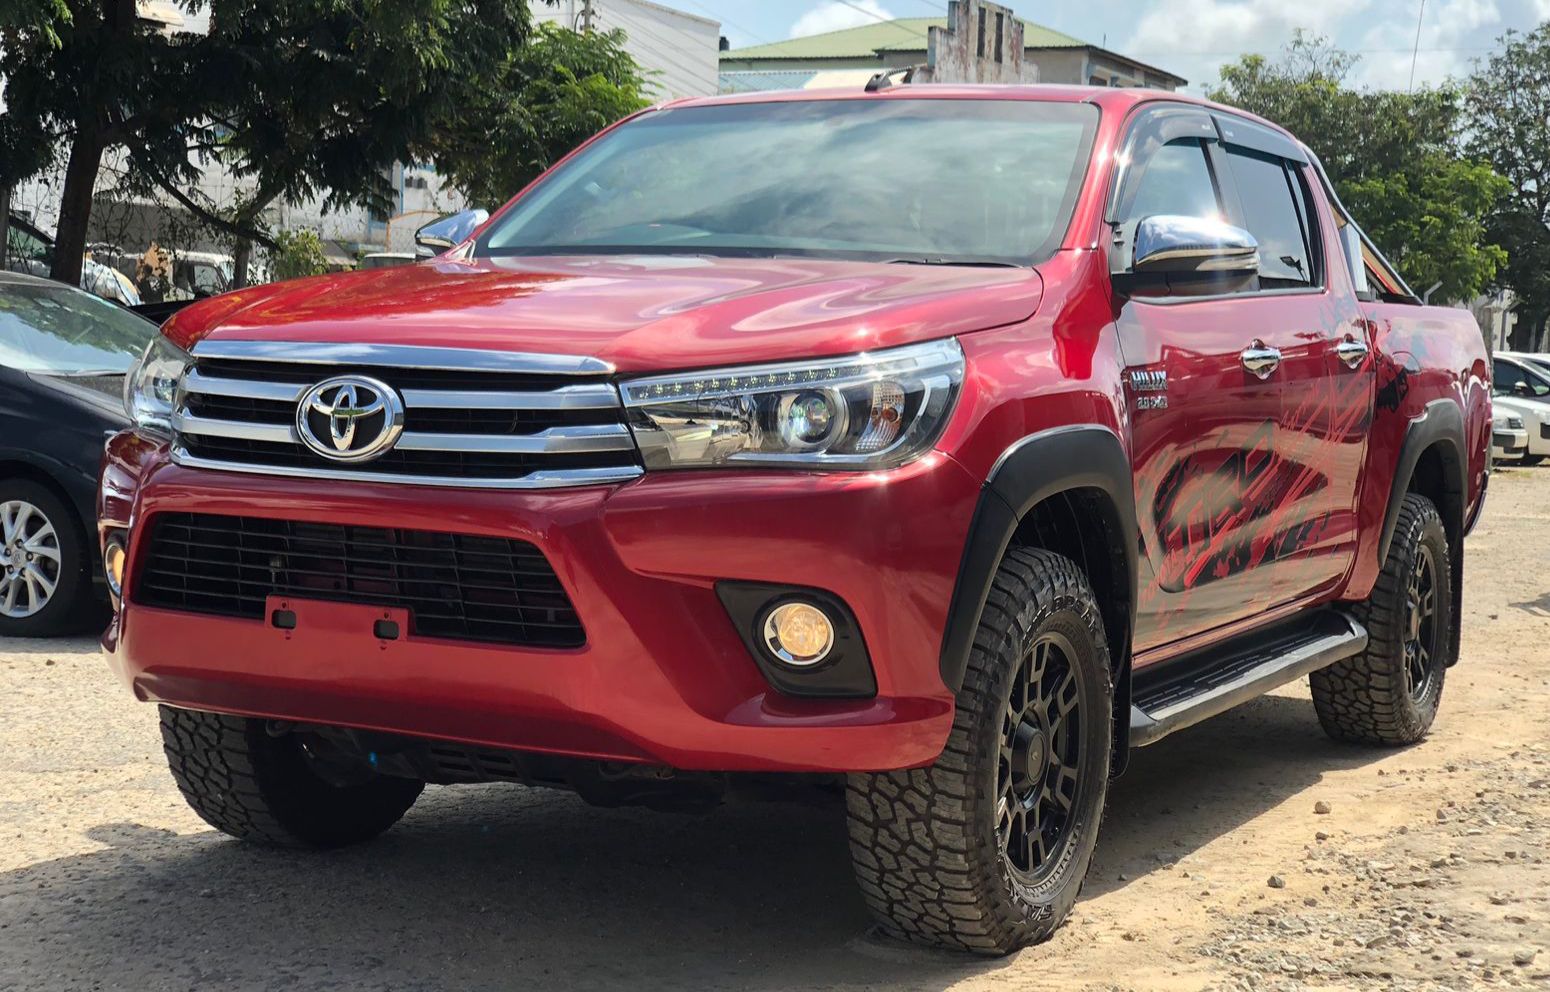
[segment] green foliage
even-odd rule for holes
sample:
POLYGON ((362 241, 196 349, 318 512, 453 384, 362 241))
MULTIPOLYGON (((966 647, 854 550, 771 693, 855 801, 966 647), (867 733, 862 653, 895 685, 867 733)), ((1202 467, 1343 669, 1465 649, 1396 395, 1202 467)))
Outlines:
POLYGON ((468 104, 440 135, 433 154, 438 167, 472 202, 493 208, 511 197, 544 170, 596 132, 648 104, 642 93, 648 84, 641 69, 623 48, 624 36, 620 31, 581 33, 550 24, 540 24, 527 44, 513 50, 492 84, 468 104))
POLYGON ((1412 93, 1355 90, 1344 82, 1357 58, 1299 32, 1278 62, 1250 55, 1222 68, 1222 81, 1210 95, 1213 100, 1241 107, 1286 127, 1318 155, 1345 206, 1418 293, 1440 282, 1433 299, 1455 301, 1471 299, 1492 283, 1509 258, 1486 225, 1509 184, 1478 156, 1468 157, 1461 150, 1463 94, 1453 87, 1425 88, 1412 93))
POLYGON ((1526 36, 1510 31, 1499 40, 1502 50, 1488 59, 1469 80, 1464 114, 1470 136, 1468 152, 1490 162, 1510 188, 1488 225, 1493 236, 1513 249, 1499 280, 1520 298, 1517 347, 1532 347, 1532 337, 1550 314, 1550 26, 1548 22, 1526 36))
POLYGON ((322 274, 328 271, 327 262, 322 243, 317 231, 303 229, 294 231, 277 231, 274 236, 275 246, 271 253, 270 264, 274 277, 279 280, 322 274))
POLYGON ((131 191, 159 188, 212 225, 240 237, 266 239, 254 226, 263 208, 279 196, 300 200, 321 194, 327 208, 358 204, 380 209, 390 204, 385 168, 395 161, 427 161, 440 129, 471 102, 487 99, 531 29, 527 3, 502 0, 179 0, 184 13, 210 13, 210 33, 159 33, 137 17, 135 0, 26 0, 23 13, 0 1, 0 57, 8 106, 0 116, 0 186, 25 180, 48 166, 59 148, 67 161, 54 276, 75 281, 102 152, 119 147, 129 151, 125 186, 131 191), (210 204, 193 191, 201 165, 217 159, 252 185, 245 201, 234 204, 210 204))

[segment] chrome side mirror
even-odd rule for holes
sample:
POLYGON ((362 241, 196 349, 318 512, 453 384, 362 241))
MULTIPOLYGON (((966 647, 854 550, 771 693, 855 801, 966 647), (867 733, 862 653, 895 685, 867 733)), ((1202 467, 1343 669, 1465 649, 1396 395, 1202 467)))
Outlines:
POLYGON ((1154 215, 1143 218, 1136 226, 1130 271, 1137 273, 1254 275, 1259 271, 1259 245, 1249 232, 1219 220, 1181 215, 1154 215))
POLYGON ((467 209, 426 224, 416 230, 414 239, 417 247, 434 254, 451 249, 467 239, 469 235, 489 218, 489 212, 482 209, 467 209))

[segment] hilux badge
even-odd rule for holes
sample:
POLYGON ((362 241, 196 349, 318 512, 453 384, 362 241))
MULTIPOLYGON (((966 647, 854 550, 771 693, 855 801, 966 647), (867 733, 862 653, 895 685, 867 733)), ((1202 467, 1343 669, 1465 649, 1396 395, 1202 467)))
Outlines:
POLYGON ((298 403, 295 424, 298 435, 307 448, 321 456, 335 461, 364 462, 380 456, 391 448, 403 431, 404 407, 397 393, 385 383, 367 376, 347 375, 331 378, 315 385, 305 392, 298 403))

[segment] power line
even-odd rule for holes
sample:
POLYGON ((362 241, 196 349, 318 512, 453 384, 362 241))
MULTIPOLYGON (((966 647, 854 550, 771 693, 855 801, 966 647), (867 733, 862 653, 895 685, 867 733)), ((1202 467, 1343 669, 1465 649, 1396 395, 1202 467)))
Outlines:
POLYGON ((1424 17, 1425 5, 1425 0, 1420 1, 1415 40, 1412 51, 1412 61, 1410 71, 1409 83, 1407 87, 1407 92, 1413 92, 1414 78, 1424 17))
POLYGON ((744 34, 759 44, 771 44, 770 40, 749 30, 741 24, 736 23, 714 11, 698 0, 682 0, 690 5, 703 12, 714 20, 721 24, 729 26, 744 34))
POLYGON ((922 40, 919 35, 900 24, 897 20, 885 17, 867 8, 861 6, 853 0, 836 0, 841 4, 867 16, 883 24, 895 27, 901 32, 912 40, 917 42, 922 40))

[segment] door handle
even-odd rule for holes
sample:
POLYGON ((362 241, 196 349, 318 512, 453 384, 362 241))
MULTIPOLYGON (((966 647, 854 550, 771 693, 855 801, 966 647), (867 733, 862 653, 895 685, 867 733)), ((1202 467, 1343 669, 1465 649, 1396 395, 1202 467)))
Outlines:
POLYGON ((1278 349, 1265 346, 1262 342, 1256 341, 1241 352, 1240 359, 1244 368, 1262 380, 1268 378, 1279 366, 1282 356, 1278 349))
POLYGON ((1367 343, 1348 336, 1337 344, 1335 350, 1338 357, 1348 368, 1355 369, 1362 363, 1369 351, 1367 343))

